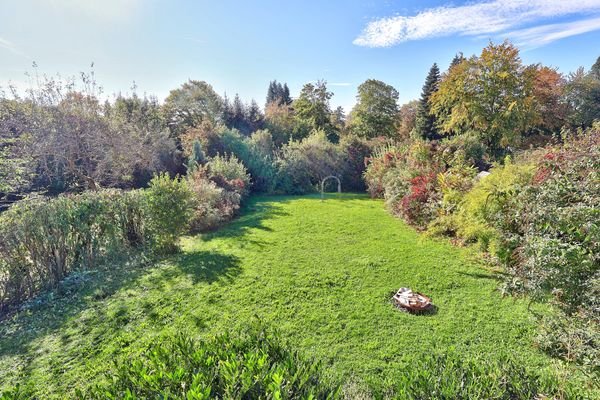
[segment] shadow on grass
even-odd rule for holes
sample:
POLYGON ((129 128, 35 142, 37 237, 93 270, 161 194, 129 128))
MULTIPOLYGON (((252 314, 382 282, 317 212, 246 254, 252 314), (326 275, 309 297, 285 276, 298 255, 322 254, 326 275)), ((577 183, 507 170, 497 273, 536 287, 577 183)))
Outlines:
MULTIPOLYGON (((160 292, 169 281, 175 282, 179 276, 187 276, 194 284, 233 280, 241 271, 238 258, 211 251, 188 252, 163 259, 170 264, 158 269, 151 277, 147 276, 148 269, 143 265, 126 265, 124 260, 120 260, 120 267, 116 269, 106 266, 93 272, 93 276, 81 284, 76 290, 57 296, 48 296, 48 301, 35 303, 0 323, 0 358, 20 355, 22 368, 18 374, 28 381, 36 359, 35 355, 43 351, 46 338, 56 337, 59 341, 55 342, 62 354, 69 352, 76 357, 85 356, 79 353, 86 350, 73 348, 73 344, 86 342, 91 339, 94 344, 92 352, 102 348, 102 342, 122 332, 138 313, 128 300, 128 296, 113 297, 116 293, 137 290, 150 283, 149 289, 160 292)), ((142 302, 139 306, 151 322, 160 318, 156 312, 158 304, 146 304, 142 302)), ((151 264, 160 264, 161 260, 153 260, 151 264)), ((0 373, 0 379, 7 378, 12 375, 4 376, 0 373)), ((170 302, 168 298, 164 298, 160 301, 170 302)), ((60 380, 60 372, 55 378, 60 380)))
POLYGON ((477 279, 484 279, 497 281, 499 282, 504 280, 507 275, 507 274, 501 272, 487 273, 479 273, 463 272, 459 271, 458 274, 465 276, 471 277, 477 279))

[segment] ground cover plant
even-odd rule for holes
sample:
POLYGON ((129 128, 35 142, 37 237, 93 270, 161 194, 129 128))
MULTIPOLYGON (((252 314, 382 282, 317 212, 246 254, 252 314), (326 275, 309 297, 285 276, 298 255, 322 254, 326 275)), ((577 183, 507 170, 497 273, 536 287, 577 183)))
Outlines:
POLYGON ((532 345, 537 326, 532 312, 545 313, 545 306, 529 305, 528 301, 500 296, 497 275, 481 267, 470 251, 424 237, 385 213, 382 202, 355 195, 345 195, 322 202, 316 197, 252 198, 240 218, 216 232, 184 238, 181 252, 153 265, 128 264, 131 268, 108 268, 75 274, 44 298, 26 304, 22 311, 0 324, 0 390, 14 390, 41 398, 62 398, 88 389, 115 372, 113 361, 133 359, 164 337, 176 337, 178 333, 210 342, 213 336, 226 332, 241 332, 259 318, 268 330, 277 330, 282 340, 305 359, 322 363, 322 377, 329 382, 338 382, 349 397, 412 397, 428 398, 531 398, 544 395, 557 398, 594 398, 593 379, 575 368, 549 358, 532 345), (399 312, 390 302, 391 293, 404 285, 431 295, 439 310, 434 315, 418 316, 399 312))

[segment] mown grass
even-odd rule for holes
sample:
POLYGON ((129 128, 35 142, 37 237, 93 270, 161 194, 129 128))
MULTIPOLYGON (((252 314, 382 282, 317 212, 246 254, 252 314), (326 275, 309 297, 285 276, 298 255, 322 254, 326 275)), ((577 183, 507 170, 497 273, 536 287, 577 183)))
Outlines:
POLYGON ((83 389, 99 378, 117 356, 136 352, 164 336, 180 332, 206 337, 227 330, 241 329, 258 318, 303 354, 321 360, 332 379, 353 382, 353 387, 367 388, 376 395, 384 395, 394 384, 394 375, 424 354, 453 352, 470 359, 501 360, 509 354, 532 368, 557 371, 584 386, 586 378, 559 366, 532 346, 536 325, 527 301, 501 297, 496 276, 471 258, 467 250, 456 248, 447 243, 424 238, 386 213, 381 202, 357 195, 342 195, 320 202, 317 196, 253 198, 240 218, 217 232, 182 239, 183 252, 155 265, 140 267, 140 263, 118 264, 99 271, 80 274, 62 286, 51 301, 41 301, 0 323, 0 390, 18 383, 32 390, 40 398, 64 397, 79 388, 83 389), (430 295, 438 308, 436 314, 416 316, 397 311, 389 301, 392 292, 405 285, 430 295))

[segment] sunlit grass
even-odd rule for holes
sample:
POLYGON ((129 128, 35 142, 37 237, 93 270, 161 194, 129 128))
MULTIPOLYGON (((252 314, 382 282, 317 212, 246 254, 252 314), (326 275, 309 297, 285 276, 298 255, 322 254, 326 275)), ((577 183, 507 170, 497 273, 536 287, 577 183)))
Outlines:
POLYGON ((181 253, 163 262, 143 267, 118 264, 101 271, 81 274, 50 301, 44 301, 0 324, 0 388, 17 383, 32 386, 41 398, 63 395, 87 386, 109 367, 112 360, 123 353, 134 352, 166 334, 183 331, 202 336, 243 327, 255 319, 280 332, 282 338, 305 355, 323 361, 328 374, 336 379, 357 381, 380 393, 393 384, 395 372, 423 354, 435 352, 458 352, 466 358, 481 357, 492 360, 511 354, 534 368, 551 368, 551 361, 531 346, 536 325, 527 301, 501 297, 497 277, 470 258, 466 250, 456 248, 445 242, 426 239, 386 213, 381 202, 356 195, 333 196, 321 202, 317 196, 253 198, 241 218, 215 233, 183 238, 181 253), (434 315, 415 316, 397 311, 389 301, 390 295, 403 285, 431 296, 438 309, 434 315))

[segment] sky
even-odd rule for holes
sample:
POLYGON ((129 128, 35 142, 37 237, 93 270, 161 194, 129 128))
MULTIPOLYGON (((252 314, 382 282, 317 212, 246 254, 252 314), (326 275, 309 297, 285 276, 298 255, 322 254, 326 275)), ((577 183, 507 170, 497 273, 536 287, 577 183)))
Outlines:
POLYGON ((444 71, 455 54, 460 51, 467 55, 477 54, 491 41, 510 40, 521 48, 521 57, 525 63, 543 63, 567 73, 581 66, 589 68, 600 54, 600 0, 488 0, 484 1, 382 0, 263 0, 259 1, 207 0, 0 0, 0 87, 11 83, 20 89, 29 86, 33 62, 39 73, 73 76, 90 69, 92 62, 95 75, 107 96, 119 92, 130 93, 134 83, 138 93, 155 95, 162 101, 170 91, 189 79, 205 80, 220 94, 226 93, 231 99, 237 92, 246 102, 253 98, 263 105, 269 81, 287 82, 294 97, 298 94, 303 84, 324 79, 333 93, 332 106, 341 106, 349 112, 355 101, 357 87, 367 79, 380 79, 399 90, 401 103, 418 98, 429 68, 435 61, 444 71))

